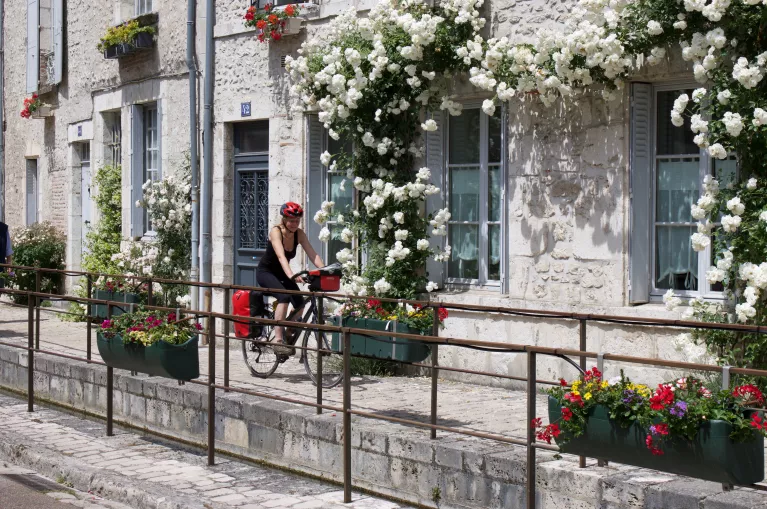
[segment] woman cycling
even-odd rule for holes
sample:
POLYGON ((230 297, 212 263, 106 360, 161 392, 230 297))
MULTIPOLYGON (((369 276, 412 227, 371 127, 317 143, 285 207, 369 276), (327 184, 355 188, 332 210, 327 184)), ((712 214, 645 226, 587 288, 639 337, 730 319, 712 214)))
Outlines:
MULTIPOLYGON (((302 278, 291 279, 293 272, 290 267, 289 263, 296 255, 297 247, 299 243, 311 261, 318 269, 325 266, 320 256, 316 253, 303 230, 299 227, 303 212, 302 206, 294 202, 287 202, 281 206, 280 213, 282 217, 281 223, 271 229, 265 254, 260 258, 257 268, 256 279, 260 287, 299 291, 298 283, 303 283, 302 278)), ((286 320, 288 304, 292 302, 294 309, 303 309, 304 299, 301 295, 276 293, 277 303, 274 316, 275 320, 286 320)), ((276 343, 284 343, 284 327, 278 326, 274 328, 276 343)), ((275 352, 281 354, 290 354, 293 350, 288 347, 275 346, 275 352)))

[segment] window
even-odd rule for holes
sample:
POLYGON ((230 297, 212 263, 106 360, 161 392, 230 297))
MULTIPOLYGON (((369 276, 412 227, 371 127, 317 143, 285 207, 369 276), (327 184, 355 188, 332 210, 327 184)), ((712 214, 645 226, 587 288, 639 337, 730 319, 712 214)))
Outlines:
POLYGON ((501 279, 501 223, 503 202, 502 123, 499 110, 494 116, 489 116, 478 108, 465 108, 461 115, 449 118, 447 134, 447 200, 451 216, 448 226, 448 243, 452 248, 451 257, 447 263, 447 277, 449 282, 498 286, 501 279))
MULTIPOLYGON (((331 232, 331 238, 323 247, 323 260, 328 264, 337 262, 336 254, 343 249, 351 246, 341 240, 341 232, 345 226, 337 224, 337 213, 348 217, 354 205, 355 195, 352 181, 347 178, 345 172, 331 170, 326 168, 324 183, 326 200, 335 202, 334 215, 327 225, 331 232)), ((327 136, 327 151, 334 156, 334 160, 340 157, 350 157, 353 152, 352 143, 341 140, 337 141, 327 136)), ((315 211, 310 211, 312 216, 315 211)))
MULTIPOLYGON (((642 166, 634 155, 632 159, 632 217, 641 212, 641 198, 645 192, 636 174, 646 170, 651 177, 647 183, 649 195, 649 209, 645 213, 649 218, 649 235, 648 272, 645 276, 649 282, 649 296, 658 298, 671 288, 678 295, 691 297, 698 296, 721 297, 722 285, 710 287, 704 275, 717 256, 710 247, 701 253, 692 250, 690 236, 697 231, 697 221, 691 217, 691 207, 703 193, 702 182, 705 175, 714 175, 724 186, 736 177, 736 162, 734 156, 724 160, 714 160, 694 143, 689 118, 685 118, 685 126, 677 127, 671 123, 670 112, 677 97, 683 93, 692 94, 692 88, 673 86, 655 86, 647 97, 651 102, 646 122, 652 124, 648 132, 649 151, 648 168, 642 166)), ((636 240, 641 233, 632 231, 636 228, 642 229, 642 221, 633 220, 631 233, 632 240, 631 257, 643 258, 642 240, 636 240)), ((634 114, 634 131, 642 131, 641 118, 634 114)), ((641 277, 641 271, 635 272, 632 268, 632 287, 643 284, 633 279, 641 277)), ((633 135, 632 150, 635 154, 639 150, 637 138, 633 135)), ((634 93, 634 109, 642 107, 634 93)))
POLYGON ((122 134, 120 112, 112 112, 104 114, 105 128, 105 160, 107 164, 116 166, 121 164, 122 156, 122 149, 121 140, 122 134))
MULTIPOLYGON (((143 198, 143 184, 148 181, 159 181, 162 177, 162 110, 160 102, 131 106, 131 197, 133 204, 143 198)), ((131 236, 137 238, 152 232, 152 227, 144 209, 133 206, 131 220, 131 236)))
MULTIPOLYGON (((144 150, 143 157, 144 161, 143 182, 151 181, 156 182, 162 179, 160 167, 159 138, 158 125, 158 111, 156 105, 145 107, 143 112, 144 116, 144 150)), ((150 219, 145 209, 144 223, 147 232, 153 231, 153 227, 150 219)))
POLYGON ((39 195, 40 189, 38 177, 38 159, 26 159, 26 222, 27 226, 31 225, 39 221, 39 210, 40 202, 39 195))
POLYGON ((135 13, 137 16, 153 12, 153 0, 135 0, 135 13))

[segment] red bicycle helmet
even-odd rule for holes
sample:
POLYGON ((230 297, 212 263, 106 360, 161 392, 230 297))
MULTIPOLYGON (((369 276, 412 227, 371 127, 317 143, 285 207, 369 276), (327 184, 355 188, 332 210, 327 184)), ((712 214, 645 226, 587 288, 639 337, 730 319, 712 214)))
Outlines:
POLYGON ((298 203, 292 202, 287 202, 281 206, 280 213, 283 217, 294 218, 299 218, 303 216, 304 212, 302 207, 298 203))

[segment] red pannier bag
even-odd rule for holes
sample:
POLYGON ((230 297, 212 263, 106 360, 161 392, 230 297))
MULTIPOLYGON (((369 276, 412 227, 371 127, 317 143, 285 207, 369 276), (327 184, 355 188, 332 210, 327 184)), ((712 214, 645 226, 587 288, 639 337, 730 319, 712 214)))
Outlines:
MULTIPOLYGON (((263 293, 251 290, 239 290, 234 293, 232 297, 232 315, 248 317, 260 317, 264 316, 264 308, 263 293)), ((235 321, 234 328, 236 337, 241 338, 256 338, 260 336, 262 332, 262 325, 254 322, 242 321, 235 321)))
POLYGON ((309 291, 337 292, 340 288, 342 270, 338 264, 334 264, 329 266, 314 270, 308 272, 309 291))

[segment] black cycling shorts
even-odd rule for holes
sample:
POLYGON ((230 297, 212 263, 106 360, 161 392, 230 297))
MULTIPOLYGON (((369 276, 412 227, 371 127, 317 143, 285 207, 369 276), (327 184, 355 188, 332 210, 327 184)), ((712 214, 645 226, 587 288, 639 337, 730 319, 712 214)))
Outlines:
MULTIPOLYGON (((297 284, 283 273, 278 276, 271 272, 267 271, 257 270, 256 277, 258 285, 263 288, 267 288, 289 290, 299 291, 300 290, 297 284)), ((304 301, 302 295, 293 295, 281 293, 275 293, 274 295, 277 299, 279 303, 285 303, 292 302, 294 309, 302 308, 304 301)))

